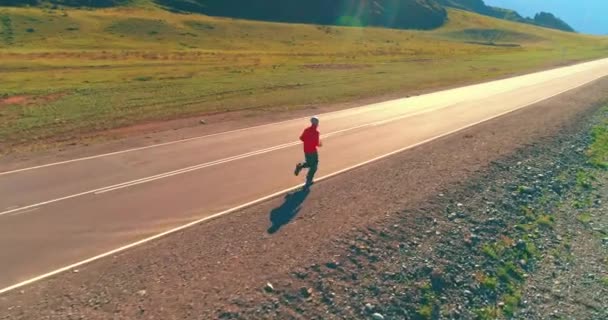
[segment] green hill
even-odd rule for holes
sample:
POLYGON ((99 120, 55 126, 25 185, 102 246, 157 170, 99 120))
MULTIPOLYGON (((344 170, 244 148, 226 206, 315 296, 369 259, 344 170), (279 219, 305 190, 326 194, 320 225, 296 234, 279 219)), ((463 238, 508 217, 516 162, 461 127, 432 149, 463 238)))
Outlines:
POLYGON ((515 11, 486 5, 483 0, 378 0, 366 1, 344 0, 171 0, 0 0, 0 6, 32 6, 56 8, 64 7, 95 8, 126 7, 160 7, 167 10, 180 13, 198 13, 213 16, 265 21, 292 23, 305 23, 344 26, 374 26, 404 29, 431 29, 439 27, 445 23, 447 16, 444 6, 456 8, 502 19, 572 32, 574 29, 551 13, 540 12, 533 18, 524 18, 515 11))
POLYGON ((0 6, 45 6, 49 7, 53 6, 80 7, 101 8, 105 8, 119 6, 129 5, 134 3, 134 0, 0 0, 0 6))
POLYGON ((290 23, 306 23, 343 26, 376 26, 403 29, 431 29, 439 27, 445 23, 447 16, 444 6, 470 11, 497 18, 571 32, 575 30, 566 23, 548 12, 540 12, 532 18, 524 18, 515 11, 486 5, 483 0, 379 0, 365 1, 343 0, 170 0, 0 0, 0 6, 32 6, 56 8, 64 7, 97 8, 136 6, 143 7, 160 7, 170 11, 184 13, 198 13, 213 16, 290 23))
POLYGON ((446 10, 434 0, 382 0, 364 1, 342 0, 193 0, 0 0, 0 5, 21 6, 25 5, 40 6, 97 7, 97 8, 123 6, 158 6, 174 12, 191 13, 199 13, 214 16, 266 21, 293 23, 306 23, 347 26, 376 26, 405 29, 432 29, 440 26, 445 22, 447 15, 446 10))

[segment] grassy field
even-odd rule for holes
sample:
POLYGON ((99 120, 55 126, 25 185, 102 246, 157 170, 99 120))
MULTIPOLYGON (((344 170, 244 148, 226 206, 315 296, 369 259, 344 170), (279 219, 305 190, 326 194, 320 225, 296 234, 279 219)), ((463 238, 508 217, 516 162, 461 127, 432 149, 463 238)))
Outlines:
POLYGON ((350 28, 256 22, 171 13, 153 8, 123 8, 107 10, 58 10, 0 7, 0 150, 5 153, 22 146, 42 144, 50 140, 72 140, 81 135, 147 122, 243 109, 291 109, 368 97, 468 83, 573 62, 608 56, 608 39, 567 33, 494 19, 458 10, 449 10, 449 23, 435 31, 408 31, 373 28, 350 28))

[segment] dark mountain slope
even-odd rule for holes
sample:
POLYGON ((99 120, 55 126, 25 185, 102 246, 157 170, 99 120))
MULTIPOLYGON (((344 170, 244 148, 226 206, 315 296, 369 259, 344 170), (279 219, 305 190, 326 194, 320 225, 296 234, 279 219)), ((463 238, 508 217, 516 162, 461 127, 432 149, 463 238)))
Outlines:
MULTIPOLYGON (((213 16, 217 16, 277 22, 296 23, 309 23, 348 26, 373 26, 406 29, 432 29, 443 25, 447 18, 447 11, 435 0, 305 0, 157 0, 148 0, 152 3, 168 10, 186 13, 199 13, 213 16)), ((129 0, 0 0, 0 5, 16 6, 25 5, 57 5, 73 7, 108 7, 146 3, 142 0, 135 1, 129 0)))
POLYGON ((507 9, 494 7, 486 5, 483 0, 437 0, 441 5, 474 12, 485 15, 512 21, 526 23, 549 28, 572 32, 575 30, 562 20, 554 16, 553 14, 544 12, 539 13, 533 18, 525 18, 515 11, 507 9))

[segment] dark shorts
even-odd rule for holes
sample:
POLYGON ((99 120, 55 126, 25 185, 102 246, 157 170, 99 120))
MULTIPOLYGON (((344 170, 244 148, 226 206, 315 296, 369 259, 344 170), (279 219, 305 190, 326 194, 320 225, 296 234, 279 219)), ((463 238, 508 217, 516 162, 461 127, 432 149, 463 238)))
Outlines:
POLYGON ((305 154, 305 161, 308 166, 314 166, 318 165, 319 161, 318 153, 314 152, 316 153, 309 153, 305 154))

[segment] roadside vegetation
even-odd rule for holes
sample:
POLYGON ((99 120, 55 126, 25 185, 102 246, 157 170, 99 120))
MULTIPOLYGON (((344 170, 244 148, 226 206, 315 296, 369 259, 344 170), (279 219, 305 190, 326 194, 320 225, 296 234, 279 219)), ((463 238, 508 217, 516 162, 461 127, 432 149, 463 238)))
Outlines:
POLYGON ((602 282, 608 273, 608 218, 605 214, 602 199, 607 190, 608 170, 608 107, 603 107, 595 119, 596 124, 587 134, 589 138, 586 149, 587 157, 583 157, 577 166, 563 168, 555 180, 558 185, 550 184, 532 191, 519 189, 520 194, 534 195, 530 204, 522 207, 521 217, 514 231, 509 232, 508 236, 502 235, 499 240, 482 246, 482 252, 492 261, 493 269, 489 276, 481 277, 480 285, 495 293, 495 302, 485 307, 477 309, 475 313, 479 319, 517 318, 541 318, 549 316, 574 318, 603 319, 608 315, 606 302, 603 298, 608 292, 608 288, 602 282), (488 279, 498 279, 488 285, 488 279), (509 236, 517 238, 516 243, 509 236))
POLYGON ((135 7, 90 10, 1 7, 0 13, 0 149, 3 154, 25 146, 43 146, 50 141, 74 141, 83 136, 98 134, 106 130, 150 122, 238 110, 287 110, 394 94, 410 94, 432 89, 470 83, 602 57, 608 53, 608 39, 557 31, 492 18, 454 9, 448 10, 449 20, 443 27, 430 31, 418 31, 271 23, 172 13, 155 8, 135 7))
MULTIPOLYGON (((594 141, 589 150, 588 153, 591 163, 595 166, 599 168, 608 169, 608 117, 599 125, 593 129, 592 134, 593 141, 594 141)), ((604 108, 604 112, 608 112, 608 106, 604 108)))

